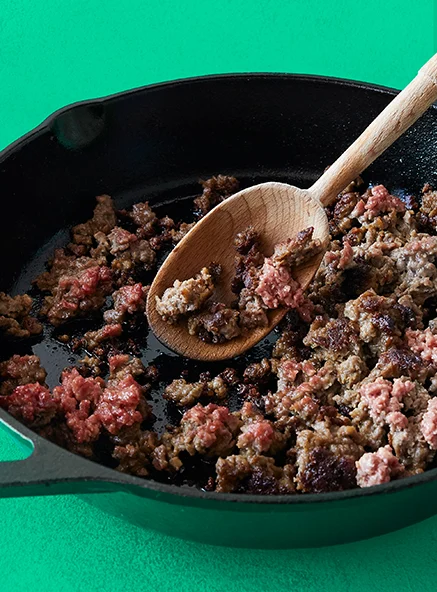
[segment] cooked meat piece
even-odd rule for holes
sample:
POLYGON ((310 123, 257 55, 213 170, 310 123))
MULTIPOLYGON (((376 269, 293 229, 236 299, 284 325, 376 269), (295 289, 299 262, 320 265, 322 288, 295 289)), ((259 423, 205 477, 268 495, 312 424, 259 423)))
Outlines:
POLYGON ((110 244, 110 252, 112 255, 116 255, 120 252, 126 251, 130 248, 132 244, 137 242, 139 237, 122 228, 117 226, 115 226, 108 235, 108 240, 110 244))
POLYGON ((145 401, 143 397, 143 389, 130 374, 119 380, 112 380, 105 389, 99 400, 95 410, 94 416, 99 420, 104 428, 112 435, 119 433, 122 428, 131 426, 136 423, 140 423, 151 415, 151 410, 149 406, 145 401))
POLYGON ((356 463, 357 469, 357 482, 360 487, 366 487, 385 483, 396 477, 402 476, 405 470, 398 460, 393 454, 391 447, 387 446, 379 448, 377 452, 364 454, 356 463))
POLYGON ((195 226, 195 222, 191 222, 193 223, 183 223, 179 224, 177 230, 173 229, 170 232, 173 243, 176 244, 185 237, 186 234, 195 226))
POLYGON ((286 306, 292 308, 298 308, 304 302, 303 292, 298 282, 294 280, 289 270, 284 266, 276 267, 270 259, 266 259, 263 265, 259 278, 259 282, 255 291, 261 298, 266 308, 276 309, 280 306, 286 306))
POLYGON ((14 355, 8 360, 0 363, 0 395, 10 395, 17 386, 33 383, 39 383, 44 386, 47 374, 46 370, 41 367, 39 358, 34 355, 23 355, 25 356, 14 355))
POLYGON ((135 225, 147 230, 151 232, 155 226, 157 222, 157 217, 155 213, 150 206, 148 202, 141 202, 133 205, 132 210, 126 213, 134 223, 135 225))
POLYGON ((161 438, 161 443, 155 449, 152 454, 152 464, 155 470, 173 473, 179 470, 183 467, 183 463, 179 458, 180 450, 174 446, 178 444, 177 437, 180 431, 181 430, 175 430, 170 428, 166 433, 165 431, 161 438))
POLYGON ((432 187, 427 183, 422 190, 421 204, 419 216, 420 224, 425 231, 433 233, 437 226, 437 191, 434 191, 432 187))
POLYGON ((64 249, 56 249, 53 258, 49 263, 49 271, 44 272, 37 277, 34 282, 39 289, 44 292, 49 292, 54 294, 58 288, 59 281, 62 276, 75 276, 88 268, 96 266, 96 260, 90 257, 77 257, 74 255, 68 255, 64 249))
POLYGON ((199 217, 203 216, 211 210, 212 208, 225 199, 238 191, 239 187, 239 183, 235 177, 230 176, 218 175, 219 176, 214 176, 205 181, 200 181, 204 191, 201 196, 197 197, 194 201, 194 205, 199 217))
POLYGON ((343 234, 352 228, 353 221, 351 215, 355 208, 361 196, 359 192, 349 191, 351 192, 346 192, 340 195, 333 209, 332 216, 329 222, 329 227, 331 234, 335 237, 339 234, 343 234))
POLYGON ((407 376, 413 379, 418 378, 419 374, 426 375, 426 368, 424 373, 423 365, 419 356, 414 353, 411 349, 403 345, 399 348, 394 347, 389 349, 380 356, 377 364, 375 367, 375 372, 384 378, 397 378, 403 376, 407 376))
POLYGON ((272 421, 265 419, 262 413, 254 407, 253 403, 249 402, 245 402, 240 412, 240 417, 242 424, 237 441, 237 446, 242 454, 248 455, 265 454, 275 455, 286 446, 287 436, 276 429, 272 421))
POLYGON ((93 376, 94 377, 101 376, 102 372, 103 363, 101 358, 95 356, 91 356, 85 355, 79 362, 78 370, 81 375, 85 377, 93 376))
POLYGON ((131 474, 142 477, 148 477, 153 452, 158 445, 159 441, 156 433, 148 431, 140 431, 138 424, 134 424, 133 428, 124 428, 125 432, 130 429, 131 431, 121 437, 117 436, 114 437, 115 446, 112 455, 120 464, 116 467, 118 471, 131 474))
POLYGON ((237 234, 234 240, 234 244, 235 248, 240 255, 247 255, 253 247, 259 249, 259 235, 252 226, 250 226, 242 232, 237 234))
POLYGON ((173 241, 176 224, 172 218, 166 216, 158 221, 150 231, 146 228, 138 228, 136 232, 137 235, 140 239, 147 238, 150 246, 154 251, 158 251, 162 248, 168 245, 173 241))
POLYGON ((433 450, 437 450, 437 397, 429 400, 427 405, 427 409, 423 416, 421 423, 421 432, 427 443, 433 450))
POLYGON ((107 235, 102 232, 98 232, 94 235, 94 239, 97 246, 93 248, 91 248, 90 253, 91 258, 95 260, 98 265, 106 265, 108 261, 108 257, 110 252, 111 245, 107 235))
POLYGON ((421 306, 427 299, 437 295, 437 268, 435 264, 437 256, 437 237, 426 234, 417 234, 413 232, 409 240, 405 245, 393 250, 390 255, 396 266, 397 271, 399 275, 399 282, 395 289, 395 294, 399 296, 409 294, 417 305, 421 306))
POLYGON ((200 339, 206 342, 219 343, 229 340, 231 340, 240 335, 241 331, 239 324, 239 312, 228 307, 221 303, 211 303, 208 307, 205 312, 192 316, 188 320, 188 331, 190 335, 198 335, 200 339))
POLYGON ((59 401, 60 407, 65 415, 66 423, 74 438, 80 444, 94 441, 99 437, 101 430, 101 424, 100 420, 94 413, 99 400, 103 394, 104 382, 101 378, 85 378, 80 375, 76 368, 62 372, 61 385, 54 388, 53 394, 59 401))
POLYGON ((33 335, 39 335, 42 331, 42 325, 34 318, 30 314, 33 302, 32 298, 26 294, 13 297, 9 296, 0 291, 0 330, 9 337, 23 338, 27 338, 33 335))
POLYGON ((233 368, 226 368, 225 370, 218 375, 218 377, 222 379, 224 382, 226 386, 234 386, 239 384, 239 378, 237 370, 233 368))
POLYGON ((370 189, 370 194, 364 207, 366 213, 365 214, 366 219, 375 219, 378 215, 387 213, 393 211, 403 213, 405 212, 405 204, 397 197, 390 194, 384 186, 378 185, 370 189))
POLYGON ((223 458, 219 458, 216 465, 217 480, 216 491, 224 493, 227 492, 241 492, 253 494, 290 494, 295 492, 294 482, 293 484, 294 468, 291 464, 283 467, 276 466, 273 458, 262 456, 248 456, 234 455, 223 458))
POLYGON ((76 276, 61 276, 58 284, 54 291, 54 296, 48 296, 45 301, 45 305, 42 311, 48 318, 49 322, 54 326, 58 326, 67 321, 75 317, 83 317, 90 313, 101 309, 105 301, 106 296, 112 291, 112 275, 110 270, 106 267, 95 266, 84 270, 76 276))
POLYGON ((339 383, 347 388, 349 388, 361 381, 367 373, 368 369, 364 360, 359 355, 351 355, 341 362, 337 368, 337 379, 339 383))
POLYGON ((137 242, 133 243, 130 247, 129 251, 122 255, 119 260, 124 261, 124 265, 129 259, 132 263, 132 264, 142 268, 143 269, 148 270, 152 269, 156 261, 156 257, 147 240, 138 240, 137 242))
POLYGON ((117 382, 129 376, 136 378, 141 376, 148 377, 150 381, 154 380, 149 371, 146 375, 146 370, 141 360, 135 357, 133 358, 126 354, 119 354, 117 355, 112 355, 108 356, 109 370, 109 379, 108 383, 117 382))
POLYGON ((389 349, 400 345, 402 332, 405 328, 405 321, 401 310, 396 305, 396 299, 376 295, 373 290, 369 290, 360 295, 356 300, 352 300, 347 303, 344 309, 344 314, 347 318, 356 323, 359 328, 359 334, 361 341, 369 345, 372 352, 379 355, 389 349))
POLYGON ((129 242, 129 248, 118 251, 115 259, 112 261, 111 268, 116 278, 117 285, 122 286, 129 282, 129 277, 130 279, 135 272, 144 270, 148 271, 152 269, 156 262, 156 254, 152 249, 148 241, 143 239, 129 242))
POLYGON ((167 288, 161 298, 156 297, 156 307, 157 311, 167 323, 175 323, 182 316, 199 310, 208 298, 212 295, 214 288, 213 279, 208 268, 204 268, 195 277, 182 281, 176 280, 171 288, 167 288))
POLYGON ((49 424, 58 412, 59 405, 57 399, 50 392, 48 388, 37 382, 31 383, 23 384, 15 388, 12 393, 6 396, 0 396, 0 406, 4 407, 9 413, 29 426, 33 428, 39 428, 49 424))
POLYGON ((199 404, 196 405, 183 414, 180 424, 180 431, 175 438, 175 448, 181 451, 186 450, 190 455, 194 455, 196 452, 208 456, 225 456, 231 453, 236 443, 236 438, 240 421, 237 417, 230 413, 226 407, 220 406, 210 403, 205 407, 199 404))
POLYGON ((325 359, 341 359, 351 354, 358 355, 362 354, 359 336, 360 325, 355 322, 343 317, 328 320, 322 317, 316 317, 303 341, 303 343, 314 351, 316 356, 325 359))
POLYGON ((299 481, 299 486, 304 492, 321 493, 333 491, 342 491, 356 487, 356 471, 353 458, 336 456, 324 447, 316 447, 311 449, 304 470, 300 472, 299 481))
POLYGON ((109 195, 101 195, 96 198, 97 204, 94 210, 93 218, 86 223, 75 226, 72 230, 72 241, 73 245, 83 245, 88 250, 93 243, 93 236, 98 232, 108 234, 115 225, 117 221, 113 203, 109 195))
POLYGON ((112 309, 106 311, 103 316, 107 323, 120 323, 126 320, 127 317, 136 313, 144 313, 146 305, 147 294, 149 290, 149 286, 143 286, 140 282, 132 285, 121 286, 117 291, 112 294, 114 304, 112 309))
POLYGON ((314 425, 315 431, 305 430, 298 432, 295 447, 297 472, 296 479, 298 490, 317 493, 321 492, 348 489, 355 486, 355 477, 356 473, 355 462, 364 452, 360 435, 353 426, 341 423, 349 421, 345 418, 338 418, 340 425, 334 420, 327 419, 314 425))
POLYGON ((296 363, 291 360, 284 360, 278 371, 278 392, 268 394, 265 401, 266 412, 273 415, 279 420, 287 420, 291 417, 299 418, 301 424, 312 426, 319 415, 321 402, 331 403, 333 400, 330 391, 335 382, 335 366, 328 363, 317 372, 310 362, 296 363))
POLYGON ((207 385, 207 383, 202 382, 188 383, 183 379, 174 379, 166 388, 163 394, 163 397, 168 400, 172 401, 178 405, 184 407, 193 404, 202 397, 213 396, 213 392, 207 385))
POLYGON ((117 323, 118 324, 111 324, 105 325, 99 329, 94 331, 87 331, 81 341, 81 344, 90 352, 94 350, 98 347, 104 342, 113 339, 122 335, 122 328, 121 324, 117 323))
POLYGON ((435 455, 435 451, 431 450, 422 433, 421 425, 423 413, 417 415, 408 417, 408 424, 403 428, 394 429, 388 436, 388 441, 395 453, 397 458, 409 472, 409 474, 422 473, 426 466, 432 462, 435 455))
POLYGON ((276 245, 271 260, 276 267, 284 266, 291 267, 297 267, 308 261, 321 252, 322 247, 320 239, 312 239, 314 228, 310 227, 298 233, 296 237, 276 245))
POLYGON ((267 383, 271 376, 271 364, 268 358, 264 358, 259 362, 253 363, 248 366, 245 370, 243 374, 244 382, 253 384, 258 385, 262 385, 267 383))
POLYGON ((243 288, 240 293, 238 305, 239 311, 239 324, 242 329, 248 330, 260 327, 266 327, 268 324, 268 318, 261 297, 246 288, 243 288))
POLYGON ((242 289, 246 288, 253 292, 258 285, 260 272, 264 262, 265 258, 261 251, 259 250, 258 239, 254 240, 247 254, 241 254, 236 256, 235 261, 235 275, 232 281, 231 287, 234 294, 239 294, 242 289))
POLYGON ((163 395, 165 399, 172 401, 179 406, 183 407, 192 405, 201 398, 205 397, 212 398, 223 399, 228 394, 228 389, 226 384, 222 377, 218 376, 211 381, 188 383, 183 379, 177 379, 172 381, 166 388, 163 395))

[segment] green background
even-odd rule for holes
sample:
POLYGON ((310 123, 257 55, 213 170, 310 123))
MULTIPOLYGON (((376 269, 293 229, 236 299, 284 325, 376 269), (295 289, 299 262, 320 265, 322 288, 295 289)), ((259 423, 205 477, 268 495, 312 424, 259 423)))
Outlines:
MULTIPOLYGON (((403 87, 435 49, 435 6, 432 0, 398 0, 355 2, 343 0, 207 0, 128 0, 123 4, 114 0, 0 0, 0 149, 42 121, 51 112, 69 102, 99 96, 158 81, 210 73, 257 71, 280 71, 331 75, 403 87)), ((0 500, 0 592, 129 590, 232 591, 334 590, 338 592, 362 590, 435 590, 437 573, 437 517, 399 532, 369 541, 323 549, 279 551, 235 550, 191 544, 137 528, 102 513, 71 496, 51 498, 0 500)), ((0 460, 18 458, 20 453, 12 438, 0 429, 0 460)))

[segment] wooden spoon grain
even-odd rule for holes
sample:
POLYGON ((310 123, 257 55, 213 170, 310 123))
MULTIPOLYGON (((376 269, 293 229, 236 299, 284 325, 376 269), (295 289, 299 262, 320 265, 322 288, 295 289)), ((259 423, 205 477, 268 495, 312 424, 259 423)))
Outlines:
POLYGON ((288 310, 283 308, 268 312, 269 322, 267 327, 254 330, 222 344, 208 344, 189 334, 185 322, 173 325, 164 322, 156 310, 155 297, 160 296, 176 279, 183 280, 194 276, 205 266, 214 261, 222 264, 223 272, 213 299, 229 304, 236 298, 230 287, 234 272, 235 251, 232 245, 235 235, 252 225, 261 236, 263 252, 270 256, 276 243, 293 237, 300 231, 311 226, 314 228, 314 238, 319 238, 324 248, 320 254, 305 265, 293 271, 293 276, 304 289, 308 286, 320 265, 329 242, 328 220, 324 208, 332 203, 340 192, 360 174, 416 121, 437 98, 437 53, 422 68, 410 84, 394 98, 391 102, 353 143, 309 189, 302 189, 282 183, 274 182, 263 183, 243 190, 225 200, 200 220, 173 250, 159 270, 150 288, 147 304, 147 315, 150 326, 157 338, 170 349, 186 357, 206 361, 216 361, 236 357, 252 347, 269 333, 281 320, 288 310))

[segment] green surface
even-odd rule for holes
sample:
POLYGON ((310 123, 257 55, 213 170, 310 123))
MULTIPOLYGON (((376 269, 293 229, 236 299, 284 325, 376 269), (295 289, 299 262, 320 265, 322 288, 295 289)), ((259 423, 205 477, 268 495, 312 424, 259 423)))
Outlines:
MULTIPOLYGON (((212 1, 134 0, 124 4, 110 0, 63 0, 0 0, 0 149, 44 119, 52 111, 68 103, 158 81, 202 74, 238 71, 284 71, 332 75, 400 87, 408 82, 422 62, 436 50, 433 2, 400 0, 354 2, 343 0, 212 1)), ((358 590, 435 590, 436 569, 437 518, 391 535, 346 546, 313 550, 265 551, 219 549, 171 539, 149 531, 143 531, 89 507, 74 497, 0 500, 0 592, 42 591, 153 590, 207 591, 358 590)), ((23 457, 21 449, 0 429, 0 460, 23 457)))

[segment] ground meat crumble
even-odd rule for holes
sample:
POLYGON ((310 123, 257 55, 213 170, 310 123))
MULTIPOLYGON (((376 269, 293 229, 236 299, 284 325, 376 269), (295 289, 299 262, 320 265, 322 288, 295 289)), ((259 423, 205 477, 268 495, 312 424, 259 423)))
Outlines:
POLYGON ((187 317, 188 334, 195 335, 205 342, 220 343, 234 339, 244 331, 269 325, 266 310, 273 309, 283 306, 296 309, 305 318, 309 318, 311 304, 305 298, 299 284, 292 276, 292 268, 301 265, 321 251, 321 241, 312 238, 313 228, 311 227, 301 232, 294 238, 276 245, 272 257, 265 257, 259 250, 259 236, 251 226, 243 232, 236 235, 235 243, 237 254, 235 265, 235 276, 232 282, 232 288, 238 297, 233 306, 227 306, 223 303, 213 301, 214 290, 220 279, 220 266, 213 263, 208 268, 204 268, 195 277, 182 281, 176 280, 172 287, 166 289, 161 298, 156 296, 156 309, 162 319, 170 324, 176 323, 183 317, 187 317))
POLYGON ((12 297, 0 291, 0 331, 7 336, 19 338, 26 338, 35 335, 39 335, 42 331, 42 325, 33 317, 30 314, 33 302, 31 297, 26 294, 12 297))
POLYGON ((0 330, 10 345, 36 340, 46 324, 66 347, 86 353, 80 366, 65 368, 56 387, 49 389, 38 356, 22 353, 0 362, 0 406, 46 438, 76 453, 139 477, 182 483, 191 470, 199 471, 194 483, 208 491, 265 494, 292 494, 317 493, 377 485, 416 474, 434 466, 437 440, 437 191, 426 184, 420 197, 393 195, 382 185, 365 187, 360 178, 343 191, 327 211, 332 239, 321 266, 308 289, 303 293, 293 278, 293 268, 318 252, 320 245, 312 239, 312 228, 277 246, 271 258, 264 255, 253 227, 235 237, 236 261, 232 289, 236 297, 231 307, 214 300, 214 288, 220 280, 220 267, 213 263, 193 278, 176 282, 157 302, 158 309, 168 322, 187 322, 188 330, 205 341, 218 343, 268 323, 268 309, 282 306, 290 307, 269 353, 243 367, 239 361, 217 371, 202 372, 184 362, 180 375, 166 382, 155 365, 145 367, 140 360, 143 343, 137 342, 132 329, 146 326, 145 310, 149 285, 160 254, 183 238, 199 218, 240 188, 236 178, 219 175, 202 182, 203 193, 194 200, 193 219, 175 222, 167 216, 160 218, 148 202, 136 203, 131 209, 117 211, 110 196, 99 195, 92 219, 73 228, 69 245, 56 250, 45 271, 34 282, 32 296, 0 294, 0 330), (159 431, 154 425, 152 393, 165 399, 171 423, 159 431), (74 339, 72 327, 83 320, 98 321, 74 339))

